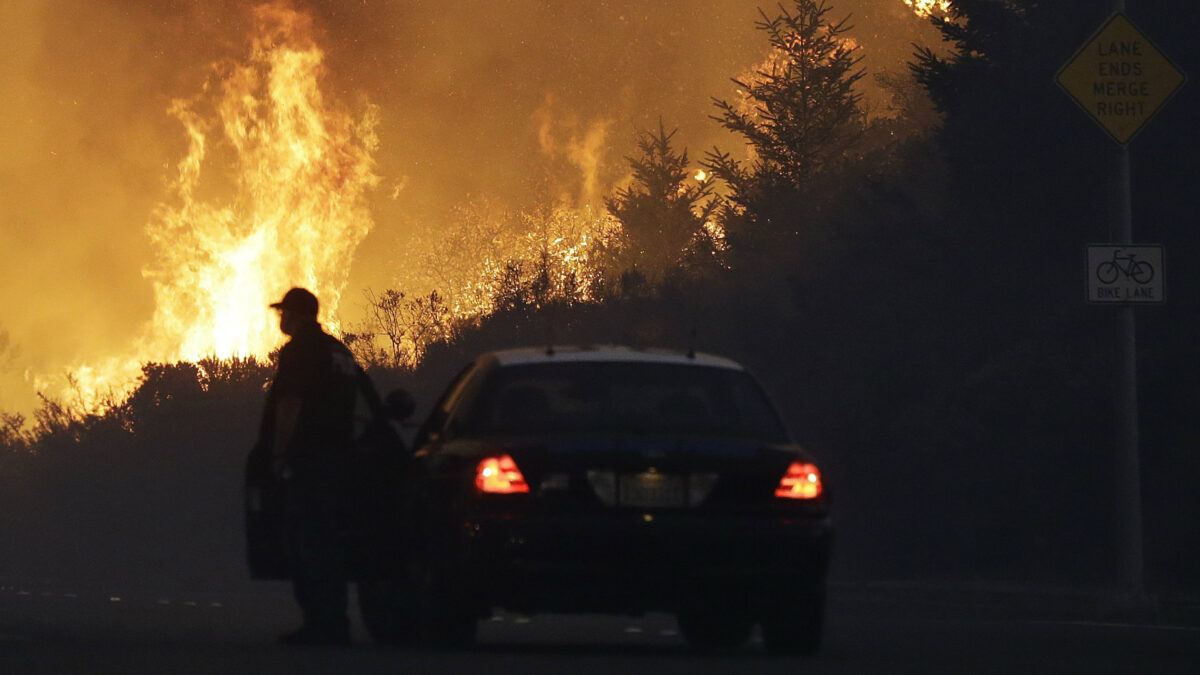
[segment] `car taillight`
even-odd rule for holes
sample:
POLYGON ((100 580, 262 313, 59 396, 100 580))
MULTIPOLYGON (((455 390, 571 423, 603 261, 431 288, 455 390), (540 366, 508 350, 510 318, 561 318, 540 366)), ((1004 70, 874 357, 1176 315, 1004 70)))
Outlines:
POLYGON ((802 462, 794 462, 788 467, 775 492, 776 497, 795 499, 814 499, 822 495, 823 487, 820 472, 815 464, 802 462))
POLYGON ((480 461, 477 467, 475 482, 476 486, 480 492, 498 494, 529 493, 529 487, 525 479, 511 456, 506 454, 498 457, 488 457, 480 461))

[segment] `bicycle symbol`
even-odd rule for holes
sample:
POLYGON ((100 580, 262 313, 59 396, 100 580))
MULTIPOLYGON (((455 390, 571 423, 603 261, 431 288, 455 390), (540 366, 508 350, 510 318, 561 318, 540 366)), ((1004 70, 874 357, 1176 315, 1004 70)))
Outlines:
POLYGON ((1126 279, 1131 279, 1138 284, 1144 285, 1152 281, 1155 275, 1154 267, 1148 261, 1135 260, 1137 254, 1131 254, 1123 256, 1119 255, 1122 249, 1114 249, 1112 260, 1103 262, 1096 267, 1096 275, 1099 281, 1104 284, 1114 284, 1122 273, 1126 279))

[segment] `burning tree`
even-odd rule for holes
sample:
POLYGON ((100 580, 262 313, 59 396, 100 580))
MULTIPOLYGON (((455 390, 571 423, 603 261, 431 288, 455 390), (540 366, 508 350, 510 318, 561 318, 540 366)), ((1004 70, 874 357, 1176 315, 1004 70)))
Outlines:
POLYGON ((433 241, 414 240, 402 265, 406 272, 401 287, 438 291, 454 320, 472 321, 509 306, 515 297, 520 304, 539 305, 544 301, 587 302, 597 300, 616 251, 620 245, 621 226, 611 215, 588 208, 576 209, 562 206, 520 211, 498 208, 479 200, 460 206, 452 221, 439 231, 433 241))
POLYGON ((866 123, 854 85, 863 75, 857 45, 845 38, 848 17, 834 24, 826 19, 831 8, 822 0, 794 0, 792 11, 780 4, 777 16, 769 16, 760 9, 761 20, 755 25, 767 34, 772 50, 770 58, 747 77, 733 80, 743 100, 732 103, 722 99, 714 99, 719 114, 712 117, 723 126, 745 138, 751 157, 744 163, 715 148, 707 154, 704 166, 730 187, 722 212, 733 245, 745 244, 751 224, 777 232, 796 230, 796 208, 812 190, 814 179, 847 163, 866 123))
POLYGON ((396 284, 406 290, 388 289, 378 293, 366 290, 367 314, 364 322, 345 337, 350 348, 362 362, 376 366, 411 368, 418 366, 430 344, 455 340, 464 326, 480 323, 483 317, 499 313, 523 314, 550 306, 597 302, 605 292, 614 255, 620 246, 620 223, 606 213, 560 206, 525 212, 494 208, 484 200, 461 205, 454 218, 431 243, 415 239, 403 266, 407 276, 396 284))
POLYGON ((691 255, 702 251, 711 252, 715 247, 706 224, 713 214, 715 203, 712 198, 712 184, 702 175, 692 182, 688 171, 689 162, 686 148, 678 152, 670 144, 678 129, 666 132, 660 119, 658 133, 640 132, 637 140, 640 156, 626 158, 633 172, 633 183, 604 201, 609 210, 622 224, 628 240, 621 263, 626 270, 635 269, 654 277, 678 265, 691 255))

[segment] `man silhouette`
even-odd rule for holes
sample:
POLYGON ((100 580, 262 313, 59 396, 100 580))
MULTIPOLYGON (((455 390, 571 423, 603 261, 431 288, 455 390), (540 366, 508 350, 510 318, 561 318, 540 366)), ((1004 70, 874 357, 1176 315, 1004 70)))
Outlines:
POLYGON ((323 330, 317 320, 319 306, 316 296, 302 288, 292 288, 272 307, 280 312, 280 330, 292 339, 279 351, 277 373, 267 393, 258 446, 271 449, 272 465, 282 487, 284 547, 297 601, 304 615, 302 627, 281 637, 284 644, 349 646, 346 563, 339 518, 344 496, 353 431, 358 369, 352 354, 341 342, 323 330))

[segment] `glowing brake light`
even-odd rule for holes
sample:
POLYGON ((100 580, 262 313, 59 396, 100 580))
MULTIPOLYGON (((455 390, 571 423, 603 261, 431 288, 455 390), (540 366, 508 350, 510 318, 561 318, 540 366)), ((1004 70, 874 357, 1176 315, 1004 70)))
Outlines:
POLYGON ((488 457, 480 461, 477 467, 475 483, 478 490, 485 493, 502 494, 526 493, 530 491, 527 483, 513 459, 510 455, 506 454, 498 457, 488 457))
POLYGON ((793 462, 788 468, 774 493, 776 497, 795 499, 814 499, 822 495, 823 487, 820 473, 816 465, 811 463, 793 462))

